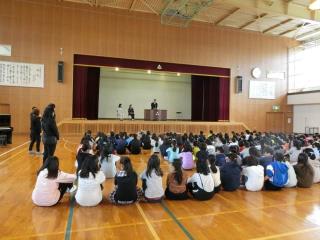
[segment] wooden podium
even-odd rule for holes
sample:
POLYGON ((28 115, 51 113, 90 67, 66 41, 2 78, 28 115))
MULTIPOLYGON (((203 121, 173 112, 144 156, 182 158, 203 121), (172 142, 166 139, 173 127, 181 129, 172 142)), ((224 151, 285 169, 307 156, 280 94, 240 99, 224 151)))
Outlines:
POLYGON ((144 120, 159 121, 166 121, 167 119, 167 110, 151 109, 145 109, 144 112, 144 120))

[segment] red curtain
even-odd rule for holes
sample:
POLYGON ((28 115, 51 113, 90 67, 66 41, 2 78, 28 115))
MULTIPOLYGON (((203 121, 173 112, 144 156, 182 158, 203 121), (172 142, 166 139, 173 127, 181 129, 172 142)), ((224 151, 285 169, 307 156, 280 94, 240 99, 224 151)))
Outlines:
POLYGON ((224 120, 228 121, 229 119, 229 114, 230 96, 230 78, 219 78, 219 115, 218 120, 224 120))
POLYGON ((92 67, 78 66, 74 66, 73 93, 73 117, 77 118, 98 119, 98 110, 99 92, 100 72, 100 68, 92 67))
POLYGON ((200 76, 192 75, 192 121, 208 121, 229 120, 229 78, 220 78, 208 76, 200 76))

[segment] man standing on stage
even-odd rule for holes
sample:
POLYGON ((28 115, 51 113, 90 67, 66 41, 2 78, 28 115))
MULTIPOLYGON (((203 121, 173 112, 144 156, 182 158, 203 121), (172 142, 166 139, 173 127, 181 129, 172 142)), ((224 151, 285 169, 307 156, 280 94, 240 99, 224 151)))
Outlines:
POLYGON ((158 102, 157 104, 156 99, 154 99, 154 100, 151 104, 151 109, 157 109, 158 107, 158 102))

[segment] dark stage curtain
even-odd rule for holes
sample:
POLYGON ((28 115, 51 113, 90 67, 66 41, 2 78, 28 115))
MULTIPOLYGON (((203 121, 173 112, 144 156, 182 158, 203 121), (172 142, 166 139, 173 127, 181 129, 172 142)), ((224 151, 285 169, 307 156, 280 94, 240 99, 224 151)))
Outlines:
POLYGON ((192 75, 192 121, 208 121, 229 120, 229 79, 224 78, 220 78, 208 76, 200 76, 192 75))
POLYGON ((95 67, 74 66, 73 93, 73 117, 77 118, 98 119, 98 111, 99 91, 100 69, 95 67))

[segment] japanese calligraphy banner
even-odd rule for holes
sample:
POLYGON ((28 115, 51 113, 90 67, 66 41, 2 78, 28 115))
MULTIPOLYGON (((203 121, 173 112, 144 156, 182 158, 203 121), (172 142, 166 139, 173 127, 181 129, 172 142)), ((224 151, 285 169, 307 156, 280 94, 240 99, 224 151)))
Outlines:
POLYGON ((30 87, 35 87, 44 88, 44 64, 32 64, 26 63, 12 62, 0 61, 0 85, 7 86, 30 87))

